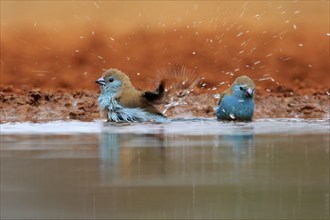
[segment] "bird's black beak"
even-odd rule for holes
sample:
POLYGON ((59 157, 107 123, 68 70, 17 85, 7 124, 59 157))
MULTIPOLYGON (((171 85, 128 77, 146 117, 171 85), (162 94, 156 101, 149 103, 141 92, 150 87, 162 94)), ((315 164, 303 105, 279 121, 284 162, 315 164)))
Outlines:
POLYGON ((95 82, 101 85, 105 85, 106 83, 103 77, 102 77, 97 80, 95 82))
POLYGON ((250 88, 249 88, 245 90, 245 96, 250 97, 254 96, 253 95, 253 90, 250 88))

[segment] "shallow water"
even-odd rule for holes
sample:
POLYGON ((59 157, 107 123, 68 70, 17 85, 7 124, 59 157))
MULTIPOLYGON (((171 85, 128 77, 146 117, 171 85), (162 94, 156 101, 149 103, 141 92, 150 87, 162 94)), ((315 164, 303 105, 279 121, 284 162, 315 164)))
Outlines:
POLYGON ((121 133, 150 134, 161 134, 159 133, 172 134, 199 135, 235 135, 244 133, 253 134, 282 134, 329 133, 330 119, 307 119, 289 118, 277 119, 259 119, 250 123, 226 122, 221 122, 214 119, 206 118, 181 119, 173 119, 163 123, 112 123, 104 122, 100 120, 96 120, 92 122, 72 121, 55 121, 43 123, 32 123, 28 122, 22 123, 5 123, 1 124, 1 134, 26 134, 30 135, 37 134, 37 135, 44 134, 98 134, 102 132, 121 133))
POLYGON ((178 119, 162 124, 111 124, 98 121, 93 122, 61 121, 40 124, 22 123, 1 124, 1 218, 27 218, 31 219, 60 218, 92 219, 105 218, 130 218, 139 219, 154 218, 240 219, 244 218, 255 219, 329 219, 329 119, 312 120, 290 119, 262 119, 249 123, 224 123, 209 119, 186 119, 178 119))

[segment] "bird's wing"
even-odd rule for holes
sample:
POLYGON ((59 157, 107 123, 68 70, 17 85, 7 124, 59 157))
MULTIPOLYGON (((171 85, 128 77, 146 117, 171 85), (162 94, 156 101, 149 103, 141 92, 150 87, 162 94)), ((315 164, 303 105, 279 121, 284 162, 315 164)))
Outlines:
POLYGON ((124 90, 121 95, 121 96, 117 98, 117 100, 119 103, 121 105, 125 107, 132 108, 137 108, 141 106, 142 105, 141 103, 140 96, 141 98, 141 93, 135 90, 124 90))
POLYGON ((140 91, 135 90, 134 92, 126 91, 124 92, 120 98, 117 98, 118 101, 120 105, 130 108, 139 108, 144 109, 150 113, 162 115, 162 113, 156 108, 152 105, 152 102, 156 100, 150 101, 145 97, 144 93, 138 92, 140 91))
POLYGON ((220 95, 218 106, 220 104, 225 95, 230 93, 231 91, 231 87, 227 89, 222 93, 220 95))
POLYGON ((225 94, 223 92, 221 95, 220 93, 220 96, 218 104, 219 106, 225 94))

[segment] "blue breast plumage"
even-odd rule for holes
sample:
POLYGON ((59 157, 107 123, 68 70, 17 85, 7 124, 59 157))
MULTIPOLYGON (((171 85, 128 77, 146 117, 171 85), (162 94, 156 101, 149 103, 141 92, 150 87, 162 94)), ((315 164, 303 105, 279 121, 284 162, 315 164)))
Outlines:
POLYGON ((225 120, 232 120, 247 121, 251 121, 254 111, 254 101, 253 99, 249 99, 239 98, 234 96, 226 95, 220 103, 216 110, 216 115, 218 119, 225 120))

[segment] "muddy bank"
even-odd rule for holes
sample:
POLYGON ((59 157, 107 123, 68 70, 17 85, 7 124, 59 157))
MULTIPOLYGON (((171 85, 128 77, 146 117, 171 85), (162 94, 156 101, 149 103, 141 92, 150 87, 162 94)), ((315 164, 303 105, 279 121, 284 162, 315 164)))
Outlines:
MULTIPOLYGON (((68 120, 73 119, 77 120, 90 121, 99 118, 99 114, 97 101, 98 93, 93 91, 85 90, 78 90, 70 92, 63 90, 47 90, 24 88, 26 89, 20 89, 7 86, 0 88, 1 117, 0 122, 11 122, 28 121, 39 122, 53 120, 68 120)), ((324 93, 316 93, 309 95, 299 95, 295 94, 290 91, 281 91, 284 89, 278 86, 278 91, 271 93, 257 93, 255 100, 255 111, 254 118, 286 118, 290 117, 313 118, 318 118, 329 117, 329 106, 330 96, 324 93)), ((189 94, 168 91, 165 96, 164 100, 157 106, 169 117, 214 117, 214 109, 217 105, 218 99, 217 94, 193 92, 189 94)))

